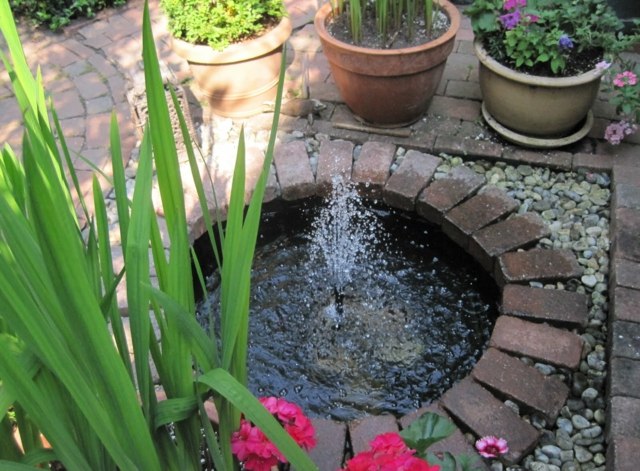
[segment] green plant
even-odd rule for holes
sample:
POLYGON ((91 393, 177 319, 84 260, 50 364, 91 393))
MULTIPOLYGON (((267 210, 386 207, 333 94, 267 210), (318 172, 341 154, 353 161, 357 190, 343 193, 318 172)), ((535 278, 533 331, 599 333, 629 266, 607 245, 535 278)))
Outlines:
POLYGON ((437 0, 425 0, 421 3, 415 0, 376 0, 372 1, 362 0, 331 0, 334 17, 346 13, 349 18, 349 26, 352 39, 355 44, 361 43, 363 36, 363 21, 370 16, 374 18, 378 35, 386 40, 402 31, 404 21, 408 30, 407 38, 412 39, 415 34, 416 19, 421 16, 424 22, 424 28, 427 35, 431 35, 433 30, 433 19, 438 7, 437 0))
MULTIPOLYGON (((26 61, 7 0, 0 0, 0 25, 10 56, 1 55, 23 113, 24 133, 21 160, 5 145, 0 156, 0 393, 0 469, 11 471, 30 470, 57 460, 68 470, 200 470, 203 448, 217 470, 238 469, 230 448, 231 433, 237 429, 241 413, 255 423, 297 469, 312 470, 315 466, 258 400, 245 388, 249 276, 264 191, 275 140, 273 131, 262 172, 245 215, 244 196, 244 142, 240 140, 225 230, 213 224, 201 184, 197 187, 208 231, 221 230, 222 327, 220 347, 195 321, 190 249, 177 153, 146 4, 143 22, 143 54, 150 119, 142 140, 133 198, 127 198, 118 127, 113 118, 110 134, 114 185, 125 264, 123 271, 114 273, 104 198, 96 176, 93 181, 94 216, 88 213, 86 201, 79 197, 88 226, 83 231, 76 214, 71 194, 82 194, 54 108, 48 108, 40 74, 33 76, 26 61), (165 250, 151 202, 152 175, 155 167, 171 245, 165 250), (131 367, 123 322, 115 300, 115 291, 125 275, 130 327, 135 363, 131 367), (150 359, 155 363, 167 400, 158 400, 151 380, 150 359), (213 398, 220 418, 215 432, 204 410, 204 400, 213 398), (151 286, 150 257, 154 261, 159 287, 151 286), (151 327, 153 316, 162 334, 157 338, 151 327), (13 438, 17 426, 22 446, 13 438), (52 447, 43 447, 42 434, 52 447)), ((183 117, 179 116, 195 183, 202 181, 183 117)), ((181 109, 173 93, 175 110, 181 109)), ((282 81, 276 111, 282 95, 282 81)), ((277 126, 277 111, 272 130, 277 126)))
POLYGON ((615 57, 640 40, 639 34, 626 35, 621 32, 623 24, 604 0, 476 0, 464 11, 470 17, 474 34, 492 57, 507 66, 537 75, 566 76, 584 72, 593 68, 596 63, 607 57, 615 57))
POLYGON ((41 0, 10 0, 11 9, 15 15, 23 16, 32 20, 37 24, 44 24, 54 31, 68 24, 72 19, 80 17, 91 17, 95 16, 96 12, 107 7, 124 5, 127 0, 49 0, 45 1, 41 0))
POLYGON ((232 43, 238 42, 259 34, 282 19, 285 15, 285 9, 282 0, 161 0, 161 5, 169 20, 169 27, 171 34, 178 38, 194 44, 206 44, 219 51, 232 43))

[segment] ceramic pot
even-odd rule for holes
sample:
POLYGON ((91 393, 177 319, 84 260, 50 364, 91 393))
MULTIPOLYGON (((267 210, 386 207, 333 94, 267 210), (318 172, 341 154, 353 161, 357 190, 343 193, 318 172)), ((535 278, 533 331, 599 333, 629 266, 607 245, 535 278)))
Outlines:
POLYGON ((453 50, 455 37, 460 25, 460 13, 454 5, 444 0, 440 3, 451 24, 449 30, 439 38, 419 46, 399 49, 376 49, 354 46, 338 40, 329 33, 326 26, 332 21, 332 11, 330 3, 323 5, 316 14, 314 24, 321 41, 324 53, 330 65, 332 75, 342 99, 354 113, 365 121, 375 125, 391 127, 405 125, 417 120, 427 109, 440 81, 448 57, 453 50))
POLYGON ((283 45, 291 35, 292 27, 290 20, 285 17, 276 27, 259 37, 231 45, 221 51, 217 51, 208 46, 192 44, 172 37, 172 48, 179 55, 188 61, 197 85, 202 93, 207 99, 212 111, 218 115, 235 118, 247 117, 264 111, 264 103, 275 100, 282 54, 283 45))
MULTIPOLYGON (((603 70, 594 69, 576 76, 555 78, 531 75, 515 71, 499 63, 490 57, 479 41, 474 41, 475 52, 480 62, 479 77, 483 101, 483 112, 506 129, 516 134, 544 140, 549 139, 554 140, 569 136, 575 136, 579 130, 583 137, 588 133, 590 126, 586 126, 590 110, 598 93, 603 70)), ((493 127, 501 133, 500 129, 493 127)))

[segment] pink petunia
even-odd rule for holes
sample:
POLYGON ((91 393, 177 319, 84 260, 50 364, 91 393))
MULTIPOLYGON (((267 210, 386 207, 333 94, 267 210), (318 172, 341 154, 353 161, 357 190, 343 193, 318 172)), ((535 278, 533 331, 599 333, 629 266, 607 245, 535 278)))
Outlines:
POLYGON ((503 7, 507 11, 515 9, 518 7, 525 7, 528 1, 524 0, 505 0, 503 7))
POLYGON ((476 441, 475 446, 480 455, 486 458, 495 458, 508 452, 509 448, 506 440, 502 438, 498 438, 494 436, 486 436, 476 441))
POLYGON ((628 85, 631 86, 636 85, 638 80, 636 74, 631 71, 625 71, 620 73, 615 76, 613 80, 613 84, 618 87, 623 87, 628 85))

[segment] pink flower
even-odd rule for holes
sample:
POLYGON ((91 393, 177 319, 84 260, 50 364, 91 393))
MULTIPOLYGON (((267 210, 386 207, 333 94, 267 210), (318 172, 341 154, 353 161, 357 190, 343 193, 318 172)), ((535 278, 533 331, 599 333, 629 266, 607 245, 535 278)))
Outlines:
POLYGON ((486 436, 476 441, 475 446, 480 455, 486 458, 495 458, 499 456, 508 452, 509 448, 506 440, 502 438, 498 438, 494 436, 486 436))
POLYGON ((595 67, 597 71, 602 71, 606 70, 610 68, 612 64, 611 63, 604 60, 602 61, 597 63, 595 67))
POLYGON ((512 10, 518 7, 525 7, 528 1, 524 0, 505 0, 503 7, 506 10, 512 10))
POLYGON ((625 137, 634 133, 637 131, 638 127, 637 125, 624 121, 614 122, 609 124, 605 130, 605 139, 612 145, 616 145, 620 144, 625 137))
POLYGON ((389 454, 396 456, 406 452, 409 450, 402 438, 398 433, 388 433, 380 434, 370 442, 371 449, 377 452, 389 454))
POLYGON ((534 14, 526 14, 525 16, 529 24, 534 23, 536 23, 539 19, 540 17, 534 14))
MULTIPOLYGON (((231 450, 243 464, 243 469, 250 471, 268 471, 279 463, 287 463, 286 459, 275 446, 269 440, 260 429, 245 419, 242 419, 239 430, 232 434, 231 443, 231 450)), ((265 407, 283 426, 285 430, 302 448, 309 450, 316 445, 315 432, 311 421, 304 414, 301 408, 296 405, 275 397, 260 398, 260 401, 265 407)))
POLYGON ((631 71, 625 71, 620 73, 615 76, 613 80, 613 84, 618 87, 623 87, 627 85, 633 86, 637 84, 637 76, 631 71))

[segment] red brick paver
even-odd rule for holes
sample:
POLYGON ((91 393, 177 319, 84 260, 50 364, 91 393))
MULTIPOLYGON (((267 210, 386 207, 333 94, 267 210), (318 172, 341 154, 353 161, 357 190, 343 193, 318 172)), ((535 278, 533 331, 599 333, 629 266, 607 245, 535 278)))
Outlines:
POLYGON ((551 364, 575 370, 580 363, 583 341, 581 337, 574 333, 543 324, 538 324, 507 316, 500 316, 496 323, 490 341, 490 346, 504 351, 527 356, 551 364))

